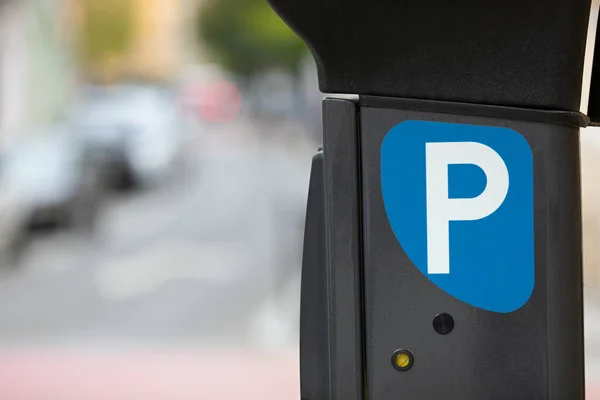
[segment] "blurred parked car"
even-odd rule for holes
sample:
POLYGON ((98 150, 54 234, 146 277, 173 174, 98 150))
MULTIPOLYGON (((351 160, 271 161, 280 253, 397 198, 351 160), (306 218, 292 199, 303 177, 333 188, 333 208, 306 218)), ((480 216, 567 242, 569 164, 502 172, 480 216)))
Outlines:
POLYGON ((298 82, 291 74, 276 70, 263 72, 264 73, 255 77, 252 83, 251 89, 253 108, 255 115, 271 120, 284 119, 292 118, 299 115, 302 111, 296 108, 300 104, 301 87, 297 86, 298 82))
POLYGON ((81 142, 64 127, 53 127, 52 129, 33 134, 15 143, 8 151, 3 161, 1 184, 20 204, 20 210, 22 229, 35 228, 41 226, 48 226, 82 228, 88 230, 93 228, 99 208, 100 196, 96 169, 87 156, 85 149, 81 142))
POLYGON ((183 149, 183 135, 175 101, 168 90, 150 85, 124 85, 115 87, 97 88, 90 88, 84 100, 83 107, 78 113, 76 127, 90 151, 90 154, 102 168, 105 182, 111 186, 130 186, 151 187, 165 181, 175 171, 183 149))

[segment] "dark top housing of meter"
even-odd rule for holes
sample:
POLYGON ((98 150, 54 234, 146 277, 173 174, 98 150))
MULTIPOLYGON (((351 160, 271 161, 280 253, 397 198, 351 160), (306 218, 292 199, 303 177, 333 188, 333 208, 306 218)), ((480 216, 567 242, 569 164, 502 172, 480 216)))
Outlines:
POLYGON ((584 58, 590 9, 590 0, 349 0, 268 0, 280 15, 303 39, 312 51, 318 66, 320 87, 323 92, 410 98, 569 111, 579 111, 584 58))

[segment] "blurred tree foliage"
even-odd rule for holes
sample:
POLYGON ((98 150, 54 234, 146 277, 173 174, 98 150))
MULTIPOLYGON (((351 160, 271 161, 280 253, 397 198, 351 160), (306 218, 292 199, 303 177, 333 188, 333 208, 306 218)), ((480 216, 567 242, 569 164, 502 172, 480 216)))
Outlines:
POLYGON ((81 35, 79 39, 80 54, 85 64, 101 66, 111 62, 114 58, 118 58, 126 53, 131 43, 133 34, 133 7, 131 1, 125 0, 83 0, 82 7, 81 35))
POLYGON ((244 76, 250 76, 269 67, 281 67, 292 72, 297 72, 300 63, 306 52, 306 48, 299 38, 288 28, 269 6, 266 0, 209 0, 199 11, 197 29, 199 37, 212 51, 218 62, 232 72, 244 76))

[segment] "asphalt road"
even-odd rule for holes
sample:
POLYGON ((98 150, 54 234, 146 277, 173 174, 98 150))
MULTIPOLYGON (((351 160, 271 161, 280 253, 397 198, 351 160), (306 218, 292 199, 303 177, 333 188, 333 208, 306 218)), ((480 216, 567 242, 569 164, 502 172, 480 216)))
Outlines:
POLYGON ((298 127, 270 124, 259 126, 246 119, 236 123, 213 127, 196 137, 189 149, 189 158, 179 175, 167 185, 151 191, 123 194, 106 201, 96 236, 92 240, 69 232, 36 237, 18 270, 2 271, 0 278, 0 345, 105 344, 126 344, 157 343, 171 345, 208 344, 237 344, 256 341, 261 345, 293 343, 297 329, 298 289, 302 229, 311 155, 317 147, 298 127))

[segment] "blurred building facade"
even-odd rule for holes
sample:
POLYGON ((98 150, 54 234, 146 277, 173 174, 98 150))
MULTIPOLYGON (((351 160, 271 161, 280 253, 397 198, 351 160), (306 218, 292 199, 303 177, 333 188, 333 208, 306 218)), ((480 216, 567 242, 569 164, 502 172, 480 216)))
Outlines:
MULTIPOLYGON (((597 136, 599 132, 598 128, 589 127, 581 131, 581 172, 582 194, 582 215, 583 257, 586 291, 588 295, 597 295, 600 285, 600 186, 597 180, 597 173, 600 167, 600 141, 597 136)), ((596 39, 596 30, 600 0, 593 0, 590 18, 584 75, 584 81, 582 97, 581 112, 587 113, 592 69, 596 39)))
POLYGON ((83 60, 85 68, 85 79, 95 81, 101 80, 105 83, 112 83, 124 79, 163 80, 171 80, 179 74, 184 64, 197 61, 198 53, 194 35, 194 17, 201 0, 71 0, 71 5, 75 18, 73 22, 79 32, 90 34, 86 24, 93 23, 93 18, 104 18, 109 25, 111 18, 123 18, 124 10, 127 10, 127 21, 120 21, 128 25, 121 38, 126 43, 106 57, 83 60), (103 14, 105 15, 90 15, 90 13, 103 14))
POLYGON ((61 23, 64 19, 66 10, 64 0, 0 0, 0 146, 6 146, 13 140, 38 125, 46 124, 60 117, 70 98, 75 81, 75 72, 69 39, 69 33, 61 23))
POLYGON ((182 0, 131 0, 133 4, 133 16, 134 20, 131 52, 124 57, 124 64, 125 74, 152 79, 167 79, 177 74, 181 66, 183 52, 182 39, 182 0))
POLYGON ((583 218, 582 224, 583 230, 583 248, 585 280, 588 292, 597 294, 600 284, 600 185, 598 185, 598 171, 600 171, 600 141, 598 137, 600 130, 599 128, 587 128, 583 130, 581 147, 582 151, 582 196, 583 208, 582 206, 583 218))

